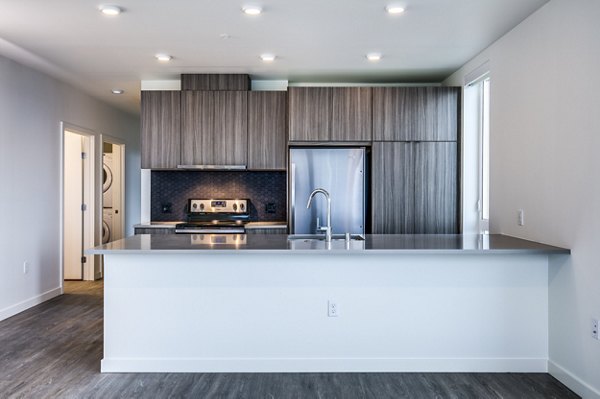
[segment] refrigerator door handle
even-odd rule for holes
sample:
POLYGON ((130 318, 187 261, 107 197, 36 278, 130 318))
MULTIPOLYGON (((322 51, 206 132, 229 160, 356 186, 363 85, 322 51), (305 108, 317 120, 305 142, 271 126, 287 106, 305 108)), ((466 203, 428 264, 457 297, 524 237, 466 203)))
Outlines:
POLYGON ((291 162, 291 186, 290 191, 291 189, 290 202, 290 234, 295 234, 295 212, 296 190, 296 163, 291 162))

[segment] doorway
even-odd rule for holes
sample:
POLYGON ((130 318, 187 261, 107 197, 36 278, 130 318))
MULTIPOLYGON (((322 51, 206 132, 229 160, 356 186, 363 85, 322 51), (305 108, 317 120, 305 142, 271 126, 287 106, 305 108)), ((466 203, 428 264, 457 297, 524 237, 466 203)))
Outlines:
POLYGON ((94 135, 74 128, 63 126, 63 186, 62 190, 63 204, 62 215, 63 225, 62 244, 63 280, 94 280, 94 257, 88 257, 84 256, 84 250, 94 246, 94 197, 94 135))
POLYGON ((118 240, 124 237, 124 199, 125 145, 118 140, 107 136, 103 136, 103 146, 102 157, 103 161, 102 182, 102 244, 118 240))

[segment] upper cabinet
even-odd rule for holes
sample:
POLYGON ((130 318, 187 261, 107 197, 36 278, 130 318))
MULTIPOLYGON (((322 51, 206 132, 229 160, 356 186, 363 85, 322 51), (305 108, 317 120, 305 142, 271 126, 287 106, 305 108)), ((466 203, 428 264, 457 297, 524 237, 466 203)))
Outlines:
POLYGON ((182 91, 182 138, 181 165, 213 165, 222 167, 247 165, 247 99, 248 93, 243 91, 182 91))
POLYGON ((289 101, 289 141, 329 141, 331 136, 330 131, 331 107, 331 97, 332 89, 321 87, 293 87, 288 89, 289 101))
POLYGON ((233 91, 248 91, 250 88, 250 80, 249 75, 245 74, 181 74, 181 90, 195 90, 214 91, 218 90, 233 91))
POLYGON ((371 88, 365 87, 338 88, 324 87, 291 87, 289 91, 289 139, 296 142, 309 141, 337 142, 346 141, 370 141, 372 137, 371 129, 372 123, 372 102, 371 88))
POLYGON ((180 162, 181 119, 180 114, 180 91, 141 91, 141 167, 145 169, 175 169, 180 162))
POLYGON ((287 92, 281 91, 254 91, 248 93, 248 169, 261 170, 267 170, 271 169, 280 170, 286 169, 286 155, 287 151, 286 134, 286 108, 287 92))
POLYGON ((456 141, 459 127, 459 110, 460 88, 452 87, 379 87, 373 89, 373 140, 380 141, 456 141))
POLYGON ((372 90, 368 87, 353 87, 351 88, 332 88, 331 141, 372 141, 372 90))

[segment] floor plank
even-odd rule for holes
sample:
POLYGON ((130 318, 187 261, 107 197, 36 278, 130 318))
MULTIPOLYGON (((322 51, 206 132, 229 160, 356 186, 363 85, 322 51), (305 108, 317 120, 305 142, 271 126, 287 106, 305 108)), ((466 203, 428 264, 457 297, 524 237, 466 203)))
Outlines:
POLYGON ((552 377, 544 373, 195 373, 101 374, 99 370, 102 348, 103 282, 71 282, 65 282, 65 294, 19 314, 0 323, 0 398, 216 398, 220 399, 289 398, 365 399, 430 398, 555 398, 566 399, 579 397, 552 377))

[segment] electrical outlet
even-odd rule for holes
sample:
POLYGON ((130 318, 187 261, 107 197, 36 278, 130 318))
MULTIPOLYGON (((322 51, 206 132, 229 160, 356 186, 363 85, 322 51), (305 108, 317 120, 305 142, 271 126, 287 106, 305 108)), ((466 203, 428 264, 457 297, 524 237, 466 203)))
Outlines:
POLYGON ((270 203, 266 203, 265 209, 266 213, 272 214, 276 213, 276 207, 275 203, 268 202, 270 203))
POLYGON ((29 261, 25 260, 23 263, 23 274, 28 274, 30 266, 29 261))
POLYGON ((591 323, 592 338, 599 340, 599 335, 598 330, 599 324, 598 319, 596 319, 592 318, 591 323))
POLYGON ((339 308, 338 304, 334 301, 330 300, 328 302, 328 317, 338 317, 339 315, 339 308))
POLYGON ((518 212, 518 225, 520 226, 524 226, 525 224, 524 214, 524 210, 523 209, 519 209, 518 212))

